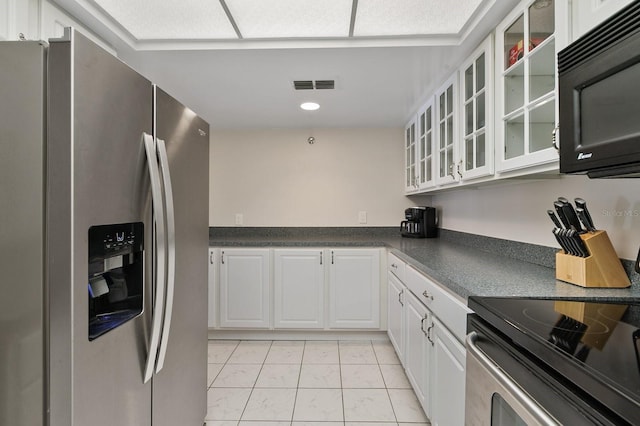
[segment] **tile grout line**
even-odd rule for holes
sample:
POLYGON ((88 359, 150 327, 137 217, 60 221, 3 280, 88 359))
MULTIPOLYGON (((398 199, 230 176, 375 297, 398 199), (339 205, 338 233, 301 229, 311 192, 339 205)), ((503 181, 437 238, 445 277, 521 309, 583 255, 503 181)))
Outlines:
POLYGON ((303 365, 304 355, 306 348, 307 341, 305 340, 304 342, 302 354, 300 361, 300 367, 298 371, 298 379, 296 384, 296 388, 294 400, 294 404, 293 409, 291 415, 291 420, 290 424, 292 425, 294 421, 295 411, 296 409, 298 392, 300 384, 302 365, 303 365))
POLYGON ((340 348, 340 342, 338 339, 337 343, 338 349, 338 370, 340 382, 340 388, 342 404, 343 422, 342 420, 343 425, 346 425, 346 413, 344 395, 344 388, 342 378, 342 360, 340 348))
POLYGON ((380 366, 380 361, 374 345, 372 344, 374 355, 378 364, 378 368, 382 377, 383 382, 385 386, 385 390, 391 406, 394 416, 396 425, 397 424, 399 424, 398 416, 397 416, 395 408, 389 392, 389 388, 388 387, 380 366))
POLYGON ((238 420, 238 425, 239 425, 246 411, 246 409, 252 396, 255 389, 255 385, 261 372, 267 357, 270 350, 273 345, 273 341, 270 341, 269 348, 266 353, 264 359, 261 364, 260 370, 252 387, 248 398, 238 420))

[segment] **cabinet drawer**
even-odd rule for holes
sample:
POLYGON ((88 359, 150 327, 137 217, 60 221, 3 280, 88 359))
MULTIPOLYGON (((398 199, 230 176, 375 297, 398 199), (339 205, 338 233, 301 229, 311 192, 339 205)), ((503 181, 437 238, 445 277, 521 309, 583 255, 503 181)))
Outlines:
POLYGON ((410 266, 407 266, 405 270, 406 284, 409 289, 418 299, 422 303, 430 309, 433 313, 455 336, 461 342, 463 342, 466 334, 466 315, 471 312, 465 304, 459 300, 449 292, 410 266))
POLYGON ((405 273, 406 263, 396 256, 390 253, 389 252, 388 257, 387 270, 391 272, 398 278, 403 282, 405 281, 405 273))

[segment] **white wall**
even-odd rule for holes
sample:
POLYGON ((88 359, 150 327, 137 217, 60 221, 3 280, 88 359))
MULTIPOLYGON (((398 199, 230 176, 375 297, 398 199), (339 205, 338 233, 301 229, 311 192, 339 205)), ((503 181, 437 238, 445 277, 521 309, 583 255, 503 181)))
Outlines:
POLYGON ((404 209, 409 206, 428 203, 429 197, 406 198, 403 194, 404 167, 403 150, 403 130, 398 128, 364 129, 325 129, 310 130, 292 129, 212 131, 210 155, 210 226, 235 226, 235 214, 242 213, 244 226, 306 227, 321 226, 398 226, 403 217, 404 209), (367 225, 358 224, 358 211, 367 211, 367 225), (314 136, 316 140, 313 146, 307 142, 308 136, 314 136))
POLYGON ((591 180, 583 176, 567 176, 538 180, 510 180, 475 189, 461 189, 429 196, 403 196, 404 167, 402 129, 321 129, 312 131, 280 129, 255 131, 213 131, 211 136, 210 163, 211 188, 210 205, 210 226, 235 226, 235 213, 243 214, 244 226, 393 226, 399 225, 405 207, 412 205, 434 205, 440 210, 440 227, 447 229, 555 247, 559 246, 550 232, 553 226, 546 213, 558 196, 585 199, 597 227, 607 231, 619 256, 626 259, 635 259, 640 245, 640 180, 629 179, 591 180), (368 223, 364 225, 358 223, 358 211, 367 211, 368 223), (309 145, 306 140, 312 134, 316 139, 315 144, 309 145))
POLYGON ((553 226, 545 211, 553 208, 552 204, 560 195, 572 200, 577 197, 584 198, 597 228, 606 230, 620 258, 635 260, 640 244, 640 179, 611 179, 591 180, 583 176, 563 176, 558 178, 534 181, 525 181, 521 180, 477 189, 467 189, 434 195, 431 203, 441 210, 441 228, 555 247, 559 247, 551 233, 553 226))

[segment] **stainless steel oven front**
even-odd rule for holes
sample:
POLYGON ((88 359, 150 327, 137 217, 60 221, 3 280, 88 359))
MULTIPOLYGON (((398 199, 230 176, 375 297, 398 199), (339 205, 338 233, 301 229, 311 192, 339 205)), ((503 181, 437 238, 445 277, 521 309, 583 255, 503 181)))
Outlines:
POLYGON ((622 305, 564 301, 469 297, 469 307, 476 313, 469 315, 467 322, 466 400, 465 423, 472 426, 571 425, 640 425, 640 353, 635 336, 640 334, 640 305, 622 305), (569 305, 591 313, 583 317, 581 322, 562 314, 569 305))
POLYGON ((466 369, 466 425, 490 425, 494 426, 513 425, 524 425, 539 426, 560 424, 542 407, 517 383, 477 346, 478 338, 477 332, 473 331, 467 336, 466 343, 467 348, 466 369))

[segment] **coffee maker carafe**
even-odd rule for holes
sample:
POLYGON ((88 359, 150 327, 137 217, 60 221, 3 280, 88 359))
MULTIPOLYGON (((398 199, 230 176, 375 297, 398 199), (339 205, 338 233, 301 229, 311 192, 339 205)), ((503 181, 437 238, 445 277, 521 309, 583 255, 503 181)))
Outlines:
POLYGON ((420 238, 432 238, 437 237, 437 220, 436 209, 432 207, 410 207, 405 210, 405 220, 401 222, 400 230, 403 237, 420 238))

